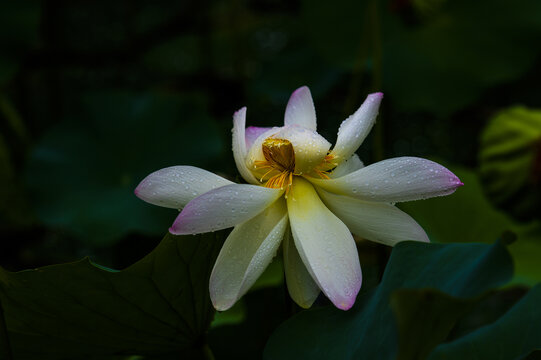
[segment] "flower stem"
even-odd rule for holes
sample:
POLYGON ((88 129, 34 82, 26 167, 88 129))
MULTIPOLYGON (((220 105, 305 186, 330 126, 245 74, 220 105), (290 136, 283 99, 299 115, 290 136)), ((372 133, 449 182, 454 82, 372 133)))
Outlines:
POLYGON ((205 359, 208 360, 215 360, 214 354, 206 342, 202 350, 203 350, 203 354, 205 359))
POLYGON ((13 356, 9 339, 8 331, 5 319, 3 307, 0 301, 0 355, 7 360, 13 360, 13 356))

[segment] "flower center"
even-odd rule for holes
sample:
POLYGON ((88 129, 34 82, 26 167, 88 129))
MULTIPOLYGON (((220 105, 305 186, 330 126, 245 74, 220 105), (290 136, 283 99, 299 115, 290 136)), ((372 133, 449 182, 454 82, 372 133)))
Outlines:
POLYGON ((292 182, 295 166, 295 156, 293 146, 289 140, 269 137, 270 138, 265 139, 262 145, 262 150, 265 160, 263 161, 256 161, 254 164, 257 169, 261 169, 266 171, 260 178, 261 183, 266 181, 265 186, 271 188, 282 188, 286 187, 286 191, 288 192, 292 182))
MULTIPOLYGON (((302 175, 295 172, 295 154, 293 146, 289 140, 285 139, 269 137, 262 142, 262 150, 265 160, 259 160, 254 162, 254 170, 261 183, 266 183, 264 187, 286 189, 286 198, 292 184, 294 175, 302 175)), ((333 154, 328 153, 320 164, 313 168, 313 173, 324 179, 329 179, 328 175, 337 165, 336 158, 333 154)))
POLYGON ((288 171, 293 172, 295 167, 295 156, 293 147, 290 141, 285 139, 267 138, 262 145, 262 150, 266 161, 270 163, 273 167, 281 171, 288 171))

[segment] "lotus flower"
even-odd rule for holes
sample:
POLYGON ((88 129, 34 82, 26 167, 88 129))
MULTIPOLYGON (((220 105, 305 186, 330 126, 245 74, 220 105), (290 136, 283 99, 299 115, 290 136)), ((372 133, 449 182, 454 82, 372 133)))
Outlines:
POLYGON ((273 259, 282 244, 287 287, 290 295, 300 307, 309 308, 321 291, 340 309, 347 310, 353 305, 361 285, 362 277, 356 245, 352 233, 366 239, 392 246, 403 240, 429 242, 426 233, 410 216, 395 207, 394 203, 451 194, 463 183, 452 173, 435 162, 415 157, 402 157, 385 160, 365 167, 355 153, 373 126, 383 94, 379 93, 370 94, 358 110, 341 124, 335 146, 331 150, 331 144, 316 132, 316 113, 308 87, 301 87, 292 94, 285 112, 284 126, 271 128, 245 127, 246 108, 239 109, 233 116, 233 155, 239 172, 248 184, 237 184, 207 171, 189 166, 173 166, 156 171, 144 179, 134 192, 138 197, 152 204, 181 210, 169 231, 176 235, 210 232, 233 227, 220 252, 211 274, 209 287, 212 303, 217 310, 226 310, 245 294, 273 259))

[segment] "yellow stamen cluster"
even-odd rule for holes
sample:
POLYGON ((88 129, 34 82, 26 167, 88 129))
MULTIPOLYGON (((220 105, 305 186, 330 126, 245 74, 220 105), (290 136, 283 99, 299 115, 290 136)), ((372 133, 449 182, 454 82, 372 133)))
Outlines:
MULTIPOLYGON (((293 146, 289 140, 269 137, 265 139, 262 145, 262 150, 265 160, 259 160, 254 162, 255 170, 262 175, 258 176, 261 182, 265 182, 265 187, 286 189, 286 196, 289 192, 293 179, 295 169, 295 155, 293 146)), ((324 179, 329 179, 328 173, 337 166, 336 157, 330 153, 325 156, 322 163, 314 168, 314 172, 324 179)))
POLYGON ((265 186, 271 188, 282 188, 286 187, 286 192, 288 192, 292 182, 295 165, 295 159, 294 150, 291 142, 285 139, 268 138, 263 141, 262 149, 265 160, 263 161, 256 161, 254 164, 257 169, 262 169, 267 170, 260 178, 261 183, 266 181, 265 186))
POLYGON ((315 168, 314 170, 321 178, 325 179, 329 179, 328 173, 330 173, 338 164, 336 161, 336 156, 330 153, 328 153, 325 157, 322 163, 315 168))

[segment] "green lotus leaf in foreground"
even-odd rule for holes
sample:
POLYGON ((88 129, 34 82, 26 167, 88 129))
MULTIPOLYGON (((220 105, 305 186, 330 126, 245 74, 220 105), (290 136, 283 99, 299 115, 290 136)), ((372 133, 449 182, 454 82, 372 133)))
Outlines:
POLYGON ((154 251, 138 262, 122 271, 113 271, 99 266, 86 259, 76 262, 14 273, 0 269, 0 299, 4 314, 6 333, 0 323, 0 360, 10 359, 10 349, 14 359, 74 359, 83 356, 130 355, 154 355, 181 354, 197 358, 204 355, 205 347, 204 335, 214 315, 208 292, 208 280, 212 265, 223 242, 221 232, 194 236, 175 236, 168 234, 154 251), (9 340, 10 347, 5 346, 9 340))
MULTIPOLYGON (((499 242, 493 245, 475 243, 463 244, 427 244, 406 242, 398 244, 394 249, 381 283, 372 291, 359 298, 350 312, 344 313, 330 307, 315 309, 303 312, 283 323, 271 337, 265 349, 264 359, 395 359, 398 352, 399 334, 390 304, 390 300, 398 289, 432 289, 446 298, 435 296, 431 307, 437 310, 437 317, 419 317, 414 331, 418 331, 423 340, 418 345, 424 348, 428 342, 434 346, 443 340, 451 329, 452 325, 464 312, 464 308, 457 310, 455 298, 467 305, 467 299, 482 297, 486 292, 500 287, 511 279, 513 270, 511 258, 506 248, 499 242), (440 314, 450 309, 444 320, 440 314)), ((523 301, 532 297, 540 299, 535 287, 527 296, 512 309, 520 318, 508 313, 498 321, 508 320, 509 326, 505 332, 508 337, 505 341, 510 344, 522 339, 522 332, 512 330, 521 323, 541 323, 541 311, 530 306, 527 313, 521 312, 523 301)), ((541 339, 534 340, 530 338, 519 351, 510 346, 507 359, 520 358, 527 350, 532 351, 541 345, 541 339)), ((476 346, 487 346, 503 339, 489 329, 472 339, 476 346)), ((454 353, 464 355, 450 358, 466 358, 469 350, 460 343, 452 343, 454 353)), ((431 349, 423 348, 425 354, 431 349)))

